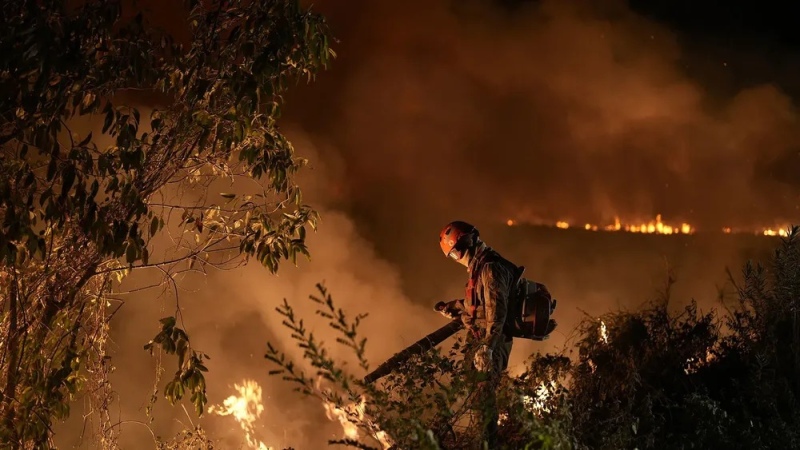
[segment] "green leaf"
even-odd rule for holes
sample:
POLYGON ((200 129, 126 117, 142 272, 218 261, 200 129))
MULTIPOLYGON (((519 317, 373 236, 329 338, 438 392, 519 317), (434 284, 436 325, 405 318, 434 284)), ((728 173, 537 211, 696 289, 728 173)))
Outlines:
POLYGON ((62 185, 61 196, 66 197, 72 187, 75 180, 76 175, 74 166, 70 164, 65 166, 62 172, 62 185))
POLYGON ((127 245, 126 252, 126 260, 129 264, 133 264, 136 261, 137 257, 137 251, 136 247, 133 243, 132 241, 129 241, 127 245))
POLYGON ((228 111, 227 111, 223 117, 224 119, 229 120, 235 120, 237 116, 236 115, 236 108, 235 106, 231 106, 228 111))
POLYGON ((176 387, 178 383, 172 379, 165 387, 164 393, 165 397, 170 403, 172 405, 174 405, 176 400, 176 387))
POLYGON ((90 131, 86 137, 76 146, 81 147, 83 147, 91 141, 92 137, 92 132, 90 131))
POLYGON ((158 216, 154 216, 151 222, 149 231, 151 237, 155 235, 159 228, 160 221, 158 216))
POLYGON ((57 167, 57 159, 54 157, 52 157, 48 165, 47 174, 47 180, 51 182, 54 178, 56 173, 57 167))
POLYGON ((178 400, 182 399, 184 394, 184 386, 182 383, 178 382, 179 383, 175 383, 175 398, 178 400))
POLYGON ((114 112, 111 108, 110 103, 107 105, 106 114, 102 130, 102 134, 106 134, 110 128, 113 122, 115 117, 114 112))

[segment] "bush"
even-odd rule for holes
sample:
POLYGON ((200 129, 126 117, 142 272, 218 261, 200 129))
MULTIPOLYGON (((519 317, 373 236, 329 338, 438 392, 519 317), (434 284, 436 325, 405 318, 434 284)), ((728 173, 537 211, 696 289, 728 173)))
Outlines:
MULTIPOLYGON (((436 349, 409 361, 400 369, 371 385, 343 369, 341 365, 329 357, 326 350, 295 314, 291 306, 285 302, 277 311, 285 317, 284 323, 292 332, 292 336, 304 351, 304 357, 317 372, 313 375, 305 374, 277 348, 269 343, 266 358, 279 367, 270 373, 297 385, 298 391, 318 398, 326 404, 346 412, 348 421, 374 444, 383 442, 384 447, 424 449, 451 449, 480 448, 482 439, 476 422, 478 414, 485 406, 474 401, 476 385, 480 376, 467 368, 462 355, 469 350, 462 337, 446 353, 436 349)), ((566 430, 559 421, 540 418, 543 410, 555 410, 556 397, 545 399, 541 405, 534 405, 538 387, 524 377, 514 380, 505 377, 497 397, 501 425, 499 434, 509 449, 527 448, 546 449, 569 448, 566 430)), ((363 371, 370 367, 364 357, 366 339, 358 337, 358 326, 365 316, 356 316, 351 322, 342 310, 336 308, 331 297, 323 286, 317 285, 321 295, 309 297, 321 307, 316 313, 330 320, 329 325, 341 335, 337 342, 354 350, 363 371)), ((374 448, 357 440, 354 433, 349 440, 330 441, 358 448, 374 448)))

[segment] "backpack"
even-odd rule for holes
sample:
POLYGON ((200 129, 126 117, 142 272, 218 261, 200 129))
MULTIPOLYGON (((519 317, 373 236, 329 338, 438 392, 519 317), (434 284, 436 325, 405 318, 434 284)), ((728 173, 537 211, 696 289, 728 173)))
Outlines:
MULTIPOLYGON (((556 307, 557 301, 553 299, 545 285, 520 277, 518 283, 517 297, 509 300, 509 313, 511 321, 507 321, 507 326, 510 336, 541 341, 549 338, 550 333, 556 328, 557 322, 551 316, 556 307)), ((520 269, 524 272, 524 266, 520 269)))
MULTIPOLYGON (((504 333, 513 337, 541 341, 548 338, 550 333, 556 328, 557 323, 551 316, 556 306, 557 301, 553 299, 545 285, 522 277, 525 270, 524 266, 517 266, 504 258, 493 250, 490 250, 478 264, 482 265, 490 261, 502 261, 516 268, 515 281, 516 287, 508 300, 508 314, 504 328, 504 333)), ((470 280, 468 290, 471 294, 471 287, 477 283, 477 278, 481 271, 476 269, 470 280)))

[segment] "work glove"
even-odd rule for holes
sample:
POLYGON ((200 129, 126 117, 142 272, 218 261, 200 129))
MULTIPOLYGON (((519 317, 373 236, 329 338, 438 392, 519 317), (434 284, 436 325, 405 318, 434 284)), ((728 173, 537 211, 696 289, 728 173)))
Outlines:
POLYGON ((487 345, 483 343, 478 349, 474 357, 474 365, 478 371, 483 372, 487 372, 492 364, 492 349, 487 345))
POLYGON ((449 302, 441 301, 435 304, 434 310, 438 312, 448 319, 453 320, 460 316, 460 312, 456 304, 460 300, 453 300, 449 302))

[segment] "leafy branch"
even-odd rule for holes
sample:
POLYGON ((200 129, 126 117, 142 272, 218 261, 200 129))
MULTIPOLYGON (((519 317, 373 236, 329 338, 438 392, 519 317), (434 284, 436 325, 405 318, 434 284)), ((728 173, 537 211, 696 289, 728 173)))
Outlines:
POLYGON ((187 391, 191 394, 190 401, 194 404, 197 415, 202 416, 207 401, 206 390, 206 382, 203 373, 209 371, 204 364, 204 359, 211 359, 208 355, 192 349, 189 338, 183 329, 176 326, 176 317, 170 316, 161 319, 162 329, 152 340, 145 345, 144 349, 149 351, 152 357, 154 349, 157 345, 159 349, 170 355, 178 355, 178 368, 173 377, 166 385, 164 391, 165 398, 173 405, 182 399, 187 391))

